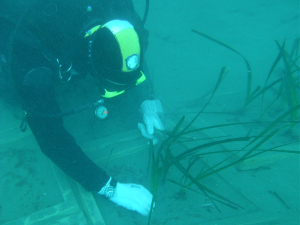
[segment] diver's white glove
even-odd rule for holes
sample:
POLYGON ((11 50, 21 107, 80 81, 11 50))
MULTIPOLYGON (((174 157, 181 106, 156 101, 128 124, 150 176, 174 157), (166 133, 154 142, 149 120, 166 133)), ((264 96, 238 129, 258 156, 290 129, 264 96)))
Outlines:
POLYGON ((116 204, 130 210, 136 211, 142 215, 145 216, 149 215, 153 195, 145 188, 141 185, 135 184, 128 184, 120 183, 118 182, 116 187, 114 196, 109 198, 109 200, 110 200, 116 204))
POLYGON ((155 137, 153 136, 154 130, 154 128, 161 130, 164 130, 164 126, 161 121, 161 120, 158 115, 159 112, 159 114, 163 114, 163 112, 160 100, 146 100, 141 104, 140 111, 142 111, 144 124, 139 123, 138 126, 141 131, 143 136, 149 139, 153 139, 155 143, 155 137))

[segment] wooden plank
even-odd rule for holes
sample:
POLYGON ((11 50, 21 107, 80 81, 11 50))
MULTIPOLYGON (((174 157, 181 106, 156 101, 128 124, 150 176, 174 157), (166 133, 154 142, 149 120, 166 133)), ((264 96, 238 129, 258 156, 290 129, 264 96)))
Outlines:
POLYGON ((7 108, 0 112, 0 117, 6 119, 1 121, 0 138, 0 146, 1 162, 0 179, 1 191, 0 195, 1 203, 0 223, 6 225, 17 225, 22 224, 27 225, 64 224, 97 225, 105 225, 100 212, 91 193, 84 190, 80 185, 69 178, 55 165, 45 156, 41 152, 37 143, 30 129, 25 132, 21 132, 19 127, 21 120, 15 118, 7 108), (8 206, 15 208, 14 212, 8 211, 8 206), (11 201, 6 197, 15 195, 11 201), (48 190, 40 194, 41 190, 48 190), (11 190, 9 193, 5 190, 11 190), (6 212, 11 214, 7 216, 6 212), (52 201, 48 202, 49 198, 52 201), (54 192, 58 193, 54 195, 54 192))
MULTIPOLYGON (((75 217, 79 222, 79 224, 87 224, 83 213, 78 205, 65 176, 59 169, 55 169, 54 176, 57 180, 58 188, 62 194, 63 200, 57 200, 57 202, 62 202, 47 208, 34 212, 29 215, 24 216, 20 218, 6 222, 4 225, 11 225, 24 224, 28 225, 37 224, 59 224, 59 221, 72 221, 75 217)), ((52 190, 55 190, 54 186, 52 190)), ((39 201, 39 199, 36 200, 39 201)))
POLYGON ((95 163, 99 165, 103 165, 104 163, 136 153, 140 151, 144 151, 147 146, 147 141, 141 134, 139 130, 130 131, 114 135, 86 143, 83 144, 82 147, 87 155, 92 158, 95 163))
POLYGON ((93 196, 91 192, 86 191, 83 187, 76 182, 70 178, 68 176, 68 180, 70 184, 77 203, 85 217, 86 221, 88 225, 105 225, 105 223, 100 212, 98 207, 93 196))

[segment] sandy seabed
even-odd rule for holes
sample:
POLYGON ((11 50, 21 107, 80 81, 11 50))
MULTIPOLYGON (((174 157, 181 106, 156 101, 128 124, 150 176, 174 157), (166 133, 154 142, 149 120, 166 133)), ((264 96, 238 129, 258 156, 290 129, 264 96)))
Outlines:
MULTIPOLYGON (((246 97, 247 81, 247 68, 245 62, 241 56, 191 31, 195 29, 227 44, 242 54, 250 63, 253 75, 252 91, 259 85, 263 86, 272 65, 279 51, 275 40, 282 44, 285 39, 287 51, 291 49, 295 39, 299 37, 299 0, 261 0, 243 1, 233 0, 223 1, 219 0, 189 1, 167 0, 163 1, 151 0, 149 14, 145 27, 150 31, 149 44, 146 57, 156 96, 162 101, 164 109, 168 116, 165 126, 170 130, 183 114, 189 122, 209 99, 222 67, 228 68, 228 72, 210 104, 194 124, 195 127, 237 122, 254 122, 260 119, 261 100, 255 101, 241 112, 246 97)), ((241 167, 233 167, 202 180, 204 185, 241 206, 237 211, 218 203, 219 210, 203 195, 187 190, 185 194, 179 194, 180 187, 169 182, 160 185, 157 195, 156 204, 150 224, 194 225, 199 224, 259 224, 263 225, 284 224, 299 225, 300 201, 299 193, 300 187, 300 163, 299 155, 266 153, 247 161, 241 167)), ((12 146, 8 149, 1 149, 0 157, 0 224, 51 206, 62 201, 60 195, 55 190, 55 182, 47 171, 48 161, 35 149, 25 149, 26 143, 22 146, 12 146)), ((150 178, 146 176, 148 155, 143 152, 138 152, 133 155, 111 161, 104 169, 121 181, 137 183, 150 187, 150 178)), ((119 207, 99 196, 95 197, 107 225, 114 224, 147 224, 147 218, 119 207)), ((201 138, 227 136, 234 137, 247 135, 250 131, 257 135, 263 128, 265 124, 256 124, 244 126, 216 129, 209 132, 195 134, 195 138, 201 138)), ((263 148, 270 148, 288 143, 295 143, 283 149, 299 150, 299 125, 296 125, 291 132, 280 132, 265 144, 263 148)), ((264 117, 264 121, 271 121, 277 118, 287 110, 287 105, 276 104, 264 117)), ((201 160, 196 170, 201 170, 206 163, 213 164, 225 156, 219 156, 201 160)), ((173 168, 168 172, 168 178, 180 181, 183 175, 173 168)), ((274 72, 272 79, 280 77, 285 65, 280 61, 274 72)), ((134 3, 138 12, 142 15, 144 2, 135 0, 134 3)), ((274 87, 266 98, 266 102, 270 101, 279 90, 274 87)), ((240 149, 243 145, 224 145, 229 149, 240 149)), ((7 113, 6 104, 2 104, 2 113, 7 113)), ((79 133, 73 135, 89 140, 79 133)), ((77 120, 76 124, 85 124, 77 120)))

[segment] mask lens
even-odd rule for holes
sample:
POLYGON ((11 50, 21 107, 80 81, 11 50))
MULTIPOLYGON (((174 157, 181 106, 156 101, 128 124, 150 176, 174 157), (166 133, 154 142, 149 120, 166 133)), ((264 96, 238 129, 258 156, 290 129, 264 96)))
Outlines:
POLYGON ((138 54, 133 54, 135 55, 132 55, 126 58, 126 66, 128 70, 134 70, 138 67, 139 63, 139 59, 138 54))

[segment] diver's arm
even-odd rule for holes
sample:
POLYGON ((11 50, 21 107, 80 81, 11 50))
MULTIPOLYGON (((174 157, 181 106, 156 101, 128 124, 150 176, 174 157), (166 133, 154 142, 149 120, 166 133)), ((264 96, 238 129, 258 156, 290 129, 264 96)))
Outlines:
POLYGON ((23 105, 24 110, 28 112, 27 119, 29 125, 43 153, 47 156, 60 168, 68 175, 82 185, 86 190, 98 192, 106 183, 110 177, 92 161, 90 160, 76 143, 74 139, 65 129, 63 125, 63 120, 61 117, 55 118, 36 116, 31 112, 35 112, 47 114, 55 114, 61 112, 55 97, 54 88, 50 78, 44 74, 49 74, 50 69, 43 68, 32 72, 28 78, 25 81, 22 89, 23 105), (43 76, 38 85, 37 82, 43 76))
POLYGON ((34 112, 45 114, 59 114, 60 110, 54 94, 54 87, 47 74, 51 76, 51 70, 43 67, 35 69, 25 80, 22 88, 23 106, 24 110, 27 111, 27 121, 43 153, 47 156, 68 175, 83 186, 86 190, 96 192, 107 197, 113 202, 129 210, 133 210, 145 216, 149 214, 152 198, 152 194, 145 188, 141 185, 135 184, 128 184, 120 183, 110 177, 92 161, 90 160, 76 143, 74 139, 65 129, 63 125, 63 119, 60 117, 55 117, 35 116, 34 112), (114 191, 110 188, 111 186, 114 191))

